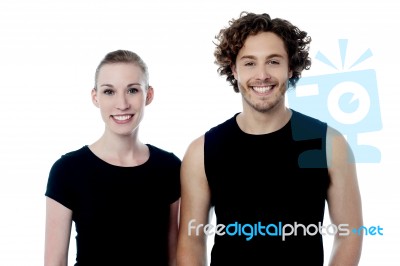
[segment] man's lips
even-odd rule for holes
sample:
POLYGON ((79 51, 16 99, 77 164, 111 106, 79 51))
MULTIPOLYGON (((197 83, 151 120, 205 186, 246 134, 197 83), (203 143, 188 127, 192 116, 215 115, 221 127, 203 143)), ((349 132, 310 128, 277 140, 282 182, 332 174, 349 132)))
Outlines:
POLYGON ((250 86, 253 90, 259 93, 266 93, 273 89, 275 87, 272 85, 266 85, 262 86, 250 86))

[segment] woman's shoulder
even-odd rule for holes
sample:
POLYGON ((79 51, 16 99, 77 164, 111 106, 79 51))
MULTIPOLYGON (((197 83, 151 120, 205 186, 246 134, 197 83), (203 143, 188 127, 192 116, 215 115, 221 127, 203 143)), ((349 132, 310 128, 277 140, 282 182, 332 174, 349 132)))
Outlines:
POLYGON ((84 157, 88 156, 90 151, 88 146, 86 145, 84 145, 84 146, 78 149, 67 152, 61 156, 62 159, 71 160, 78 160, 84 157))
POLYGON ((172 151, 169 151, 165 149, 155 146, 151 144, 145 144, 149 147, 150 153, 150 157, 153 159, 155 159, 161 162, 175 163, 179 163, 180 165, 181 159, 175 155, 172 151))
POLYGON ((86 158, 90 155, 90 151, 87 145, 84 146, 78 149, 67 152, 66 153, 61 155, 60 158, 58 158, 54 164, 59 166, 63 165, 64 166, 69 166, 78 165, 82 162, 87 160, 84 159, 86 158))

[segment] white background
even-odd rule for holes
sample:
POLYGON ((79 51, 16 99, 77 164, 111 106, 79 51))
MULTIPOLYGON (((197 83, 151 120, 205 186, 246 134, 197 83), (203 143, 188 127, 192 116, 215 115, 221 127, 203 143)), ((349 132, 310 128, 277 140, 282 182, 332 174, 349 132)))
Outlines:
MULTIPOLYGON (((362 195, 365 226, 383 226, 384 236, 365 236, 361 265, 399 265, 400 257, 399 253, 400 195, 398 187, 399 117, 399 47, 397 39, 400 9, 397 1, 350 1, 346 0, 308 1, 229 0, 175 1, 152 0, 140 1, 113 1, 1 0, 0 5, 0 193, 0 265, 43 265, 45 206, 45 189, 50 166, 63 154, 93 142, 102 134, 103 124, 99 113, 89 100, 96 66, 106 53, 118 49, 127 49, 137 52, 149 64, 150 82, 155 87, 155 100, 148 108, 141 129, 141 136, 144 141, 175 152, 181 159, 189 142, 212 126, 225 120, 241 109, 240 96, 235 94, 224 78, 218 76, 213 61, 214 37, 231 18, 235 18, 244 10, 259 13, 270 13, 272 17, 286 18, 310 34, 313 39, 310 56, 321 50, 334 61, 339 60, 337 39, 349 39, 349 53, 355 58, 369 48, 374 54, 357 69, 374 69, 377 75, 383 130, 359 137, 382 151, 382 162, 372 164, 358 164, 359 181, 362 195)), ((308 75, 332 71, 315 60, 308 75)), ((325 237, 325 254, 329 256, 332 237, 325 237)), ((72 266, 75 248, 72 244, 70 262, 72 266)), ((141 215, 132 209, 132 215, 141 215)), ((106 227, 104 233, 111 233, 106 227)))

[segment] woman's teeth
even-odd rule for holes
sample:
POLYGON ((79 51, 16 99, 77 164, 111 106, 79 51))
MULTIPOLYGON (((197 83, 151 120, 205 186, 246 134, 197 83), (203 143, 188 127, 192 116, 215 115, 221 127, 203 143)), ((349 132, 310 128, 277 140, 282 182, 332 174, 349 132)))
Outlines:
POLYGON ((114 116, 112 117, 119 121, 127 120, 131 118, 133 116, 131 115, 122 115, 118 116, 114 116))

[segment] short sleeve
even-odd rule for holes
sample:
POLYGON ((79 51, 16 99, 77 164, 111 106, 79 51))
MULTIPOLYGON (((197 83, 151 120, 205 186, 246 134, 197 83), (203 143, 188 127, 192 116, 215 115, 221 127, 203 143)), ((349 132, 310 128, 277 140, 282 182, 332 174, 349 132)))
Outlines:
POLYGON ((68 164, 67 159, 63 156, 54 163, 50 170, 46 189, 45 196, 46 196, 58 202, 68 208, 72 210, 73 206, 70 180, 71 175, 70 172, 72 168, 68 164))

